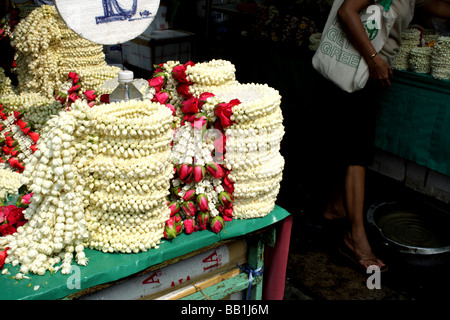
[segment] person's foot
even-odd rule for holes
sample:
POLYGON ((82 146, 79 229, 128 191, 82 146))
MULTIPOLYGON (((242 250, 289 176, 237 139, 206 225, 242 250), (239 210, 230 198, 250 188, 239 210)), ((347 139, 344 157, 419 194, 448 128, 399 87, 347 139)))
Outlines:
POLYGON ((344 238, 344 243, 347 247, 353 254, 353 259, 359 263, 363 268, 367 269, 369 266, 374 265, 378 266, 383 271, 387 268, 383 261, 376 257, 372 250, 372 249, 365 234, 365 232, 355 236, 349 231, 344 238))

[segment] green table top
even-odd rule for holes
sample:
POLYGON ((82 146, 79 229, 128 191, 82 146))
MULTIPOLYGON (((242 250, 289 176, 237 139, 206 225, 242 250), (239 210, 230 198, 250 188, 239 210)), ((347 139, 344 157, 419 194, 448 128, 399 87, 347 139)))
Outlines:
POLYGON ((9 264, 4 266, 10 271, 11 275, 0 275, 0 300, 17 300, 21 299, 32 300, 48 300, 61 299, 82 290, 98 285, 119 280, 144 270, 150 267, 171 259, 185 255, 220 241, 246 235, 269 226, 286 218, 290 214, 284 209, 276 205, 274 210, 266 217, 244 220, 235 220, 228 222, 220 233, 216 234, 209 230, 196 232, 189 235, 183 234, 170 241, 164 240, 158 249, 153 249, 135 254, 105 253, 95 250, 85 249, 86 255, 89 259, 89 264, 85 267, 80 266, 80 289, 71 289, 67 284, 74 280, 69 277, 75 274, 63 275, 59 272, 51 274, 48 272, 43 276, 28 274, 30 279, 23 279, 19 281, 10 278, 18 272, 19 266, 13 267, 9 264))

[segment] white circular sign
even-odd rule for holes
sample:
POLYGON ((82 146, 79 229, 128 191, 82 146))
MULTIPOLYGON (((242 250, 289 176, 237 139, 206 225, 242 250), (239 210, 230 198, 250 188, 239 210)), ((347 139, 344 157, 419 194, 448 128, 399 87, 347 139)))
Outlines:
POLYGON ((71 0, 55 0, 56 8, 68 27, 82 37, 99 44, 112 45, 126 42, 135 38, 144 32, 155 18, 160 2, 159 0, 79 0, 75 1, 71 0))

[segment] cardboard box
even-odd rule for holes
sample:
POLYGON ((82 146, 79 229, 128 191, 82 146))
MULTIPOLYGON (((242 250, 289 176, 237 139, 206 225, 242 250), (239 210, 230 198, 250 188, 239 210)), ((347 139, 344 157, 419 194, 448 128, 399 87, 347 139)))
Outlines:
POLYGON ((192 38, 194 34, 187 32, 175 30, 154 30, 151 36, 141 35, 134 39, 123 44, 122 46, 124 61, 133 66, 149 71, 153 71, 153 65, 163 63, 172 60, 184 63, 191 60, 192 52, 192 38))
MULTIPOLYGON (((215 283, 207 280, 212 277, 220 280, 220 274, 227 274, 231 271, 235 273, 239 271, 236 264, 240 265, 247 262, 247 250, 245 240, 238 240, 227 244, 198 254, 176 263, 171 264, 159 269, 154 269, 113 285, 104 289, 82 297, 83 300, 110 300, 121 299, 132 300, 144 298, 145 299, 153 299, 167 295, 187 285, 192 287, 194 283, 201 283, 205 281, 215 283)), ((195 286, 193 290, 187 292, 195 292, 195 286)))

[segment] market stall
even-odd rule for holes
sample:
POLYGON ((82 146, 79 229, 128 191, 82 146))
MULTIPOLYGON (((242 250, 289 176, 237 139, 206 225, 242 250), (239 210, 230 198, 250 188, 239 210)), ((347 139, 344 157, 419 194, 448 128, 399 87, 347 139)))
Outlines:
MULTIPOLYGON (((264 218, 240 221, 233 221, 227 224, 226 231, 218 234, 209 231, 199 232, 189 235, 184 234, 171 241, 166 241, 160 245, 160 249, 134 254, 109 254, 94 250, 86 249, 86 255, 91 261, 88 266, 81 266, 78 274, 64 275, 59 272, 52 274, 47 272, 45 276, 30 275, 29 279, 15 280, 5 276, 0 277, 0 285, 2 289, 0 296, 1 300, 32 299, 61 299, 65 298, 118 299, 130 299, 143 298, 168 288, 177 289, 181 286, 178 282, 179 278, 174 276, 159 276, 151 282, 147 280, 155 273, 167 265, 178 264, 178 268, 187 272, 182 279, 190 283, 195 283, 195 270, 202 271, 203 265, 198 269, 186 269, 190 264, 183 264, 183 260, 215 248, 223 257, 220 262, 217 257, 207 264, 208 272, 237 269, 237 275, 241 278, 228 280, 236 291, 247 290, 249 286, 249 274, 241 271, 235 264, 226 259, 225 254, 220 252, 218 248, 241 239, 249 240, 249 254, 240 261, 242 266, 250 263, 253 271, 264 266, 266 276, 271 270, 275 276, 263 280, 272 284, 264 290, 266 299, 279 297, 279 293, 274 294, 270 292, 272 286, 276 287, 276 283, 284 282, 285 262, 273 261, 265 264, 262 256, 258 257, 252 250, 265 251, 261 244, 251 242, 260 241, 259 237, 265 235, 268 239, 268 230, 278 226, 290 217, 284 209, 277 207, 272 213, 264 218), (133 277, 133 291, 125 291, 117 290, 113 293, 100 291, 115 285, 119 286, 124 280, 133 277), (170 286, 174 280, 178 286, 170 286), (95 296, 91 295, 98 290, 100 290, 95 296), (156 281, 158 285, 153 285, 156 281), (158 279, 161 278, 161 284, 158 279)), ((258 292, 257 284, 262 284, 263 275, 253 279, 252 293, 258 292)), ((224 296, 215 297, 206 290, 204 294, 215 299, 225 298, 231 291, 215 292, 224 296)), ((203 298, 200 292, 192 298, 203 298)), ((262 289, 259 293, 259 300, 262 296, 262 289)), ((289 239, 289 234, 285 234, 289 239)))
POLYGON ((1 278, 3 299, 119 298, 124 299, 174 297, 192 299, 208 298, 217 299, 248 289, 247 299, 281 299, 283 292, 291 220, 287 211, 275 205, 284 168, 284 159, 279 150, 284 131, 279 92, 265 84, 243 84, 236 81, 234 64, 224 60, 213 60, 201 63, 170 61, 156 65, 151 79, 134 79, 132 72, 107 65, 102 46, 124 43, 146 29, 153 19, 159 1, 138 1, 126 10, 113 0, 105 4, 57 1, 55 6, 45 5, 32 9, 17 22, 11 13, 3 23, 9 28, 5 34, 14 52, 14 63, 0 74, 2 134, 2 195, 0 238, 1 278), (215 271, 211 279, 196 270, 180 278, 177 271, 190 265, 208 250, 220 251, 221 263, 206 269, 215 271), (148 291, 151 273, 176 275, 160 280, 175 286, 158 286, 158 290, 148 291), (176 282, 180 285, 193 285, 192 295, 175 293, 176 282), (266 251, 270 259, 264 262, 265 243, 262 238, 269 238, 273 248, 266 251), (275 242, 275 228, 282 230, 275 242), (123 286, 133 288, 131 295, 123 286), (262 289, 263 273, 265 286, 264 295, 262 289))

